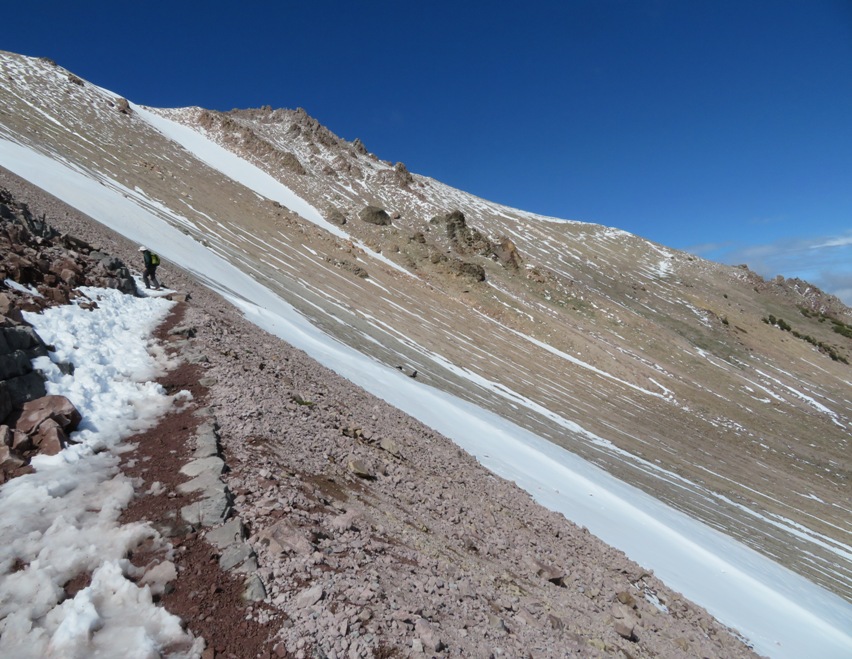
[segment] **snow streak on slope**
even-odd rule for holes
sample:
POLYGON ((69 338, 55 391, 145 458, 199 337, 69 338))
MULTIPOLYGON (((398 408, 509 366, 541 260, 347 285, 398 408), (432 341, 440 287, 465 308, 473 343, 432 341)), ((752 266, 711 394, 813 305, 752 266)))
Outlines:
POLYGON ((105 187, 60 164, 14 144, 0 140, 0 161, 41 187, 134 240, 146 240, 158 251, 184 264, 244 311, 251 320, 309 353, 320 362, 454 439, 497 473, 519 483, 545 505, 568 516, 654 571, 671 586, 710 610, 718 619, 742 632, 761 653, 779 657, 807 656, 844 657, 852 653, 852 608, 848 603, 711 529, 675 511, 560 448, 488 412, 419 383, 356 352, 325 335, 259 283, 118 192, 118 187, 105 187))

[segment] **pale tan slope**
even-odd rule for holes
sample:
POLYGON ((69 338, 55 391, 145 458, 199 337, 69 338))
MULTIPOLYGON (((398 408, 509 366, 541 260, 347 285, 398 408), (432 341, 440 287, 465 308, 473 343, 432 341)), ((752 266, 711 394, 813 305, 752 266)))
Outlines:
POLYGON ((161 111, 166 116, 199 129, 215 141, 260 166, 332 219, 345 215, 344 229, 357 244, 334 235, 221 175, 158 133, 113 97, 48 62, 7 55, 0 57, 0 136, 31 145, 128 191, 183 218, 163 217, 263 281, 329 333, 392 366, 418 369, 418 378, 506 416, 734 536, 848 598, 852 597, 848 429, 852 421, 852 371, 805 341, 762 321, 771 314, 850 360, 852 341, 832 331, 832 321, 803 315, 798 306, 852 323, 848 308, 799 282, 766 282, 745 269, 720 266, 613 229, 576 222, 558 222, 487 202, 374 157, 360 143, 343 141, 302 112, 267 109, 220 114, 197 109, 161 111), (451 240, 445 222, 431 219, 459 209, 482 240, 451 240), (366 204, 379 206, 396 216, 388 227, 366 224, 357 215, 366 204), (518 269, 481 251, 482 243, 516 249, 518 269), (463 263, 483 268, 484 282, 459 273, 463 263), (460 368, 482 378, 486 386, 473 385, 460 368), (376 258, 372 250, 399 265, 397 269, 376 258))

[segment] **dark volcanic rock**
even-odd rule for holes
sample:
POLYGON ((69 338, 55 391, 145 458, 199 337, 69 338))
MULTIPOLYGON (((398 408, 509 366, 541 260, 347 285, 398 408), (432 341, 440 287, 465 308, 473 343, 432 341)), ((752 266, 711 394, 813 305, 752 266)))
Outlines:
POLYGON ((359 218, 363 221, 367 223, 383 226, 390 225, 392 222, 391 218, 385 210, 374 206, 367 206, 359 212, 359 218))

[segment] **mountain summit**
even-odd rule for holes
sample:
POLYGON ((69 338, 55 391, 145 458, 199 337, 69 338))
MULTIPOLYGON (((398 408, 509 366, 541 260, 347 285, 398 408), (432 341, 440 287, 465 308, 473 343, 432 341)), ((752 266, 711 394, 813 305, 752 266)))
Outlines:
MULTIPOLYGON (((852 421, 852 312, 837 299, 799 280, 766 280, 744 267, 723 266, 610 227, 545 217, 491 203, 377 157, 360 140, 343 140, 302 110, 258 109, 217 112, 200 108, 162 109, 140 107, 76 76, 50 61, 0 52, 0 165, 75 206, 75 194, 16 160, 15 149, 24 148, 92 180, 260 283, 328 335, 382 365, 405 372, 418 384, 468 402, 590 462, 645 493, 731 537, 850 601, 852 594, 849 524, 849 440, 852 421)), ((159 239, 154 225, 123 229, 122 221, 76 206, 207 282, 211 278, 165 229, 159 239)))

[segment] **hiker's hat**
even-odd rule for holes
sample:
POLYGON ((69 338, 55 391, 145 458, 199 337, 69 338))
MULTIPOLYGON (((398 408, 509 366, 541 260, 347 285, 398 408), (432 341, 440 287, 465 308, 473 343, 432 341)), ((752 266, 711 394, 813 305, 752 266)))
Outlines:
POLYGON ((148 251, 146 246, 140 246, 138 249, 138 251, 142 252, 144 251, 148 251))

